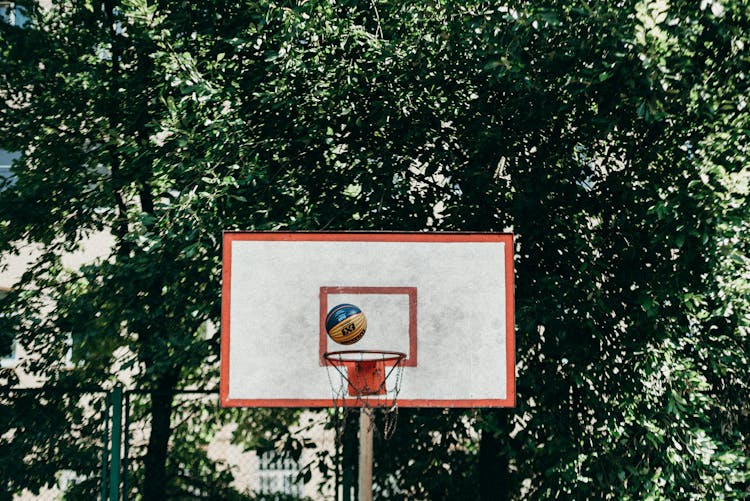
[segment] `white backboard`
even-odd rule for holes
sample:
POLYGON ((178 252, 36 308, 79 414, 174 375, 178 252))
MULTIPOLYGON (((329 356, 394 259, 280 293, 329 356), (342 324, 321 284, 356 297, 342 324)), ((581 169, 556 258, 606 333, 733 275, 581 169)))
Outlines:
POLYGON ((406 352, 398 404, 403 407, 507 407, 515 404, 515 373, 513 289, 513 238, 510 234, 426 233, 349 233, 228 232, 224 234, 224 256, 222 310, 221 402, 223 406, 252 407, 325 407, 333 405, 330 379, 323 352, 354 348, 406 352), (327 310, 340 303, 356 304, 367 316, 367 333, 355 345, 341 346, 326 336, 324 321, 327 310))

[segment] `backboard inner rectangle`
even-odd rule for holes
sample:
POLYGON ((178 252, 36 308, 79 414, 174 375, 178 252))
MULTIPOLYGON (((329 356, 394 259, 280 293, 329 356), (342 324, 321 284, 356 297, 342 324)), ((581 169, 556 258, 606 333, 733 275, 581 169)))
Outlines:
POLYGON ((356 349, 394 351, 406 353, 406 358, 401 365, 413 367, 417 365, 417 349, 418 343, 417 320, 417 287, 324 286, 320 288, 320 350, 321 364, 324 365, 323 352, 346 349, 351 346, 337 344, 328 337, 325 328, 325 319, 327 312, 338 304, 347 303, 356 305, 365 313, 368 323, 367 333, 356 344, 356 349))

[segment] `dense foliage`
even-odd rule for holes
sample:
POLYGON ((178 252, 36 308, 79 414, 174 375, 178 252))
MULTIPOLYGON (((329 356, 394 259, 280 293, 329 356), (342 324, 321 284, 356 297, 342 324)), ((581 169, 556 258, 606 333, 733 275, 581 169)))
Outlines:
MULTIPOLYGON (((200 2, 89 0, 58 2, 44 8, 24 1, 26 25, 0 25, 0 148, 23 153, 14 166, 15 179, 0 190, 0 252, 19 252, 32 241, 41 255, 3 302, 3 335, 14 336, 33 357, 21 368, 56 387, 110 386, 118 381, 152 392, 141 413, 152 429, 142 460, 143 499, 164 498, 164 475, 178 467, 167 453, 175 390, 216 379, 217 338, 201 326, 219 317, 220 235, 224 229, 364 229, 513 231, 516 235, 518 407, 507 411, 402 412, 398 438, 380 447, 376 468, 383 497, 421 499, 458 491, 468 498, 589 499, 742 499, 750 490, 750 315, 748 90, 750 5, 744 0, 579 2, 384 1, 200 2), (113 235, 112 255, 77 270, 65 269, 61 258, 99 231, 113 235), (74 364, 62 363, 71 343, 74 364)), ((86 419, 86 413, 68 411, 40 437, 10 419, 2 421, 0 445, 7 456, 28 462, 25 476, 0 475, 0 489, 12 491, 50 481, 49 464, 76 470, 75 455, 65 446, 48 452, 53 461, 29 453, 32 442, 54 436, 76 448, 66 428, 86 419)), ((274 425, 273 415, 259 413, 248 429, 274 425)), ((19 398, 2 401, 5 410, 30 404, 19 398)), ((208 458, 201 458, 196 478, 211 470, 208 458)), ((4 372, 0 384, 13 386, 15 376, 4 372)))

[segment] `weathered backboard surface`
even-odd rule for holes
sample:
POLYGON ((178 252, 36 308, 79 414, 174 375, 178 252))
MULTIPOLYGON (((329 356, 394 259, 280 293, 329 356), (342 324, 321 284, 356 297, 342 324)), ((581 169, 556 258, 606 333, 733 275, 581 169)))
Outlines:
POLYGON ((376 349, 407 353, 397 404, 408 407, 502 407, 515 405, 514 311, 513 306, 513 238, 510 234, 424 233, 335 233, 225 232, 224 237, 222 319, 221 402, 223 406, 250 407, 325 407, 333 405, 330 376, 322 356, 327 351, 350 349, 376 349), (358 305, 367 317, 368 331, 355 345, 341 346, 328 338, 323 321, 329 309, 342 302, 358 305))

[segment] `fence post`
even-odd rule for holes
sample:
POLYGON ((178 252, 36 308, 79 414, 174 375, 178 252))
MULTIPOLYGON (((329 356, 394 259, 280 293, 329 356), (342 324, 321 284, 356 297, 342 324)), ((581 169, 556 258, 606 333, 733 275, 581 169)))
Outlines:
POLYGON ((122 425, 122 402, 123 392, 121 386, 116 386, 111 393, 112 399, 111 447, 110 469, 109 484, 110 501, 119 501, 120 473, 121 447, 122 425))
POLYGON ((124 406, 124 425, 123 442, 122 473, 121 477, 122 483, 122 501, 129 501, 129 488, 128 484, 129 478, 129 446, 130 442, 129 438, 130 420, 130 392, 126 391, 124 394, 125 399, 124 406))

